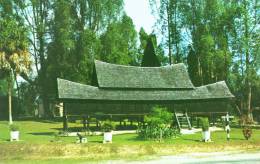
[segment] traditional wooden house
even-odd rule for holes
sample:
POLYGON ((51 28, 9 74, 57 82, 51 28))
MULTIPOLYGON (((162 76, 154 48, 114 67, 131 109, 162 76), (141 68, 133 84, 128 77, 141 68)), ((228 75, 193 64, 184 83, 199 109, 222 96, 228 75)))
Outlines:
MULTIPOLYGON (((132 111, 138 112, 139 106, 155 104, 164 105, 168 107, 172 111, 176 113, 176 111, 184 111, 187 117, 187 112, 224 112, 228 111, 229 102, 234 97, 224 81, 222 81, 211 84, 198 87, 194 87, 190 79, 185 65, 181 63, 168 66, 158 67, 144 67, 128 66, 112 64, 107 63, 95 60, 95 64, 93 85, 86 85, 62 79, 57 79, 58 87, 58 100, 65 103, 65 104, 79 102, 87 104, 92 107, 95 104, 102 107, 105 112, 110 104, 116 104, 128 106, 132 106, 133 107, 132 111), (212 106, 212 103, 218 104, 212 106)), ((127 109, 123 107, 120 111, 127 113, 127 109)), ((88 113, 88 106, 85 106, 86 113, 88 113)))

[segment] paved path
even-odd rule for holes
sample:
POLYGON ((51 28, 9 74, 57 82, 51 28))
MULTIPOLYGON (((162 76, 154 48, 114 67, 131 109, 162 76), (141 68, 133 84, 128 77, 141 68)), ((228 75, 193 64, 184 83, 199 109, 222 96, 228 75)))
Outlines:
POLYGON ((162 157, 151 160, 143 161, 124 161, 120 160, 110 161, 105 162, 105 164, 117 164, 121 163, 140 164, 195 164, 209 164, 207 163, 214 164, 216 163, 219 164, 233 163, 238 164, 260 164, 260 151, 258 152, 224 152, 204 153, 199 153, 185 154, 173 156, 162 156, 162 157))

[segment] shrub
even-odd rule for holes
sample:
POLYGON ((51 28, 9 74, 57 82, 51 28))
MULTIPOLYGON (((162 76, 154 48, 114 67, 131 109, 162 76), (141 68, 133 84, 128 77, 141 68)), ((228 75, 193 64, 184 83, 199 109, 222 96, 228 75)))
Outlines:
POLYGON ((166 108, 154 107, 149 115, 144 118, 145 125, 139 127, 137 131, 137 132, 139 136, 140 137, 147 140, 148 139, 162 140, 164 138, 169 138, 176 135, 178 131, 172 127, 171 128, 172 120, 172 113, 168 112, 166 108))
POLYGON ((209 129, 209 122, 207 117, 204 117, 200 118, 202 129, 202 131, 208 131, 209 129))
POLYGON ((158 126, 158 125, 162 127, 167 126, 165 125, 169 125, 173 122, 172 121, 173 114, 167 111, 167 108, 162 108, 157 106, 153 108, 151 113, 149 115, 145 116, 144 121, 150 125, 153 126, 158 126))
POLYGON ((250 139, 252 134, 252 130, 251 127, 245 127, 247 126, 243 127, 243 134, 247 141, 248 140, 250 139))
POLYGON ((17 124, 12 124, 9 126, 11 132, 12 131, 19 131, 20 128, 19 127, 17 124))
POLYGON ((247 115, 243 115, 240 120, 240 124, 243 128, 243 129, 242 131, 244 136, 246 140, 249 140, 250 139, 252 135, 252 131, 251 126, 253 123, 252 119, 250 119, 247 115))
POLYGON ((110 132, 115 129, 115 126, 113 122, 108 120, 104 121, 101 125, 101 130, 104 132, 110 132))

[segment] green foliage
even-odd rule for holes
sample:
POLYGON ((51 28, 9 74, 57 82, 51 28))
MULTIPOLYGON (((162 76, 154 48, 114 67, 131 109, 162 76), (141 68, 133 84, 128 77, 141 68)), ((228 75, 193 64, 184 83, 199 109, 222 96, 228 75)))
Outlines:
POLYGON ((37 92, 35 88, 35 86, 28 84, 30 83, 25 82, 24 83, 20 83, 19 90, 21 99, 19 100, 22 105, 21 104, 20 111, 21 109, 20 113, 22 113, 26 115, 34 115, 35 113, 36 105, 35 101, 37 96, 37 92))
MULTIPOLYGON (((184 20, 182 16, 184 15, 181 13, 182 5, 181 1, 167 0, 159 0, 161 1, 153 0, 149 0, 150 4, 151 7, 153 12, 157 18, 158 19, 156 24, 158 28, 157 28, 164 38, 162 42, 165 48, 168 48, 169 62, 169 64, 178 63, 182 62, 184 57, 183 52, 183 48, 181 45, 181 30, 184 24, 182 20, 184 20)), ((188 2, 184 2, 185 5, 188 2)))
MULTIPOLYGON (((129 65, 140 65, 142 55, 147 45, 147 40, 150 36, 142 28, 139 33, 140 43, 140 49, 136 48, 136 33, 132 19, 123 14, 123 0, 104 0, 100 1, 68 0, 46 0, 42 1, 32 0, 23 1, 15 0, 1 0, 0 6, 0 79, 10 74, 10 69, 15 70, 15 73, 28 72, 31 63, 29 59, 33 58, 36 70, 36 77, 22 75, 42 97, 46 109, 49 105, 48 99, 56 97, 56 78, 61 77, 78 82, 90 84, 94 58, 113 63, 129 65), (30 53, 27 47, 31 48, 30 53)), ((155 35, 152 36, 154 51, 161 65, 165 65, 167 62, 164 52, 168 47, 168 54, 174 57, 174 63, 182 62, 187 63, 191 79, 195 86, 211 83, 222 80, 227 81, 233 92, 239 96, 238 104, 242 104, 241 109, 250 108, 249 101, 254 106, 258 106, 259 92, 259 69, 260 65, 259 48, 259 2, 245 0, 235 1, 213 0, 188 1, 160 0, 160 4, 158 0, 149 0, 154 14, 157 18, 155 33, 160 32, 163 36, 161 44, 157 44, 155 35), (249 100, 250 87, 252 91, 252 101, 249 100)))
POLYGON ((115 125, 112 121, 108 120, 107 120, 103 122, 102 122, 101 126, 101 130, 104 132, 110 132, 115 129, 115 125))
POLYGON ((12 71, 16 74, 23 73, 27 73, 30 68, 31 63, 30 58, 28 47, 29 47, 28 43, 27 34, 27 29, 13 17, 12 18, 12 15, 4 17, 0 17, 0 32, 1 30, 0 37, 0 70, 1 76, 6 75, 10 76, 12 71))
POLYGON ((137 132, 140 138, 142 138, 146 140, 157 140, 161 141, 163 139, 170 138, 177 135, 178 132, 177 129, 175 129, 171 127, 159 128, 161 127, 152 127, 148 125, 149 126, 143 126, 138 128, 137 132))
POLYGON ((159 67, 160 65, 160 63, 155 53, 154 43, 153 42, 151 37, 150 36, 147 40, 147 42, 143 57, 141 66, 144 67, 159 67))
POLYGON ((149 115, 145 116, 144 121, 150 125, 153 126, 165 127, 171 124, 172 122, 172 117, 173 117, 172 113, 168 112, 167 109, 168 108, 162 108, 157 106, 155 107, 154 107, 149 115))
MULTIPOLYGON (((149 57, 153 58, 152 60, 157 61, 155 60, 159 60, 159 65, 167 65, 168 61, 168 59, 164 54, 164 48, 163 44, 161 44, 157 45, 157 39, 155 34, 152 34, 148 35, 142 27, 139 32, 140 47, 139 48, 139 54, 143 54, 142 56, 142 60, 144 60, 144 54, 148 56, 147 58, 149 57), (151 45, 150 44, 148 48, 148 42, 151 38, 153 44, 151 48, 151 45), (153 54, 149 54, 148 50, 149 51, 152 51, 149 53, 154 53, 155 55, 155 57, 154 56, 153 54), (146 49, 146 54, 144 53, 146 49), (154 49, 154 52, 151 50, 154 49), (157 59, 155 59, 155 58, 159 58, 157 59)), ((141 63, 141 59, 139 59, 141 64, 145 61, 142 61, 141 63)), ((150 60, 148 59, 145 60, 150 60)))
MULTIPOLYGON (((91 1, 77 0, 73 1, 69 0, 52 0, 36 1, 38 0, 18 1, 8 0, 6 1, 0 1, 1 16, 10 13, 19 18, 19 22, 25 23, 20 25, 21 28, 29 28, 28 33, 26 37, 30 40, 29 45, 31 49, 30 54, 31 52, 35 66, 36 76, 35 78, 23 76, 36 88, 43 100, 44 109, 47 114, 51 114, 48 109, 49 107, 49 99, 56 97, 56 78, 61 77, 78 82, 90 84, 92 75, 93 63, 94 59, 99 59, 101 45, 99 37, 106 29, 108 25, 122 17, 123 4, 123 0, 113 0, 91 1)), ((0 75, 3 75, 2 71, 0 69, 0 75)), ((19 29, 17 28, 13 28, 12 30, 19 29)))
POLYGON ((207 117, 203 117, 201 118, 200 119, 201 124, 202 128, 202 131, 208 131, 209 129, 209 121, 207 117))
POLYGON ((0 95, 6 95, 8 90, 8 84, 7 80, 3 79, 1 80, 0 81, 0 95))
POLYGON ((160 141, 165 138, 169 138, 175 136, 178 132, 176 128, 175 130, 172 126, 171 128, 172 120, 172 113, 168 112, 166 108, 154 107, 149 115, 144 118, 145 125, 144 126, 140 126, 137 131, 139 136, 140 137, 147 140, 153 139, 151 140, 160 140, 160 141))
POLYGON ((124 15, 121 19, 120 21, 109 24, 106 31, 100 38, 102 46, 101 53, 100 57, 102 61, 105 61, 111 63, 127 65, 138 65, 137 41, 137 35, 132 19, 126 15, 124 15))
POLYGON ((20 129, 20 127, 16 124, 13 124, 9 125, 10 132, 11 131, 19 131, 20 129))

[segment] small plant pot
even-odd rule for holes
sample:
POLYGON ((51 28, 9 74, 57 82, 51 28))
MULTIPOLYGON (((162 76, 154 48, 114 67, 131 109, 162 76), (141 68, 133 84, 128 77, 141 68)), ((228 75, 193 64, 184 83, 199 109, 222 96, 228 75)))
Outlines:
POLYGON ((210 131, 202 131, 202 140, 205 142, 209 142, 210 140, 210 131))
POLYGON ((112 132, 104 132, 104 136, 103 143, 108 143, 106 142, 112 143, 112 132))
POLYGON ((18 141, 19 141, 19 131, 10 131, 10 141, 15 141, 13 140, 18 141))

